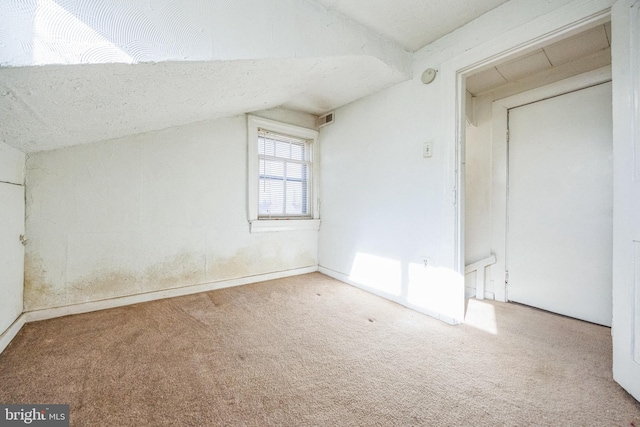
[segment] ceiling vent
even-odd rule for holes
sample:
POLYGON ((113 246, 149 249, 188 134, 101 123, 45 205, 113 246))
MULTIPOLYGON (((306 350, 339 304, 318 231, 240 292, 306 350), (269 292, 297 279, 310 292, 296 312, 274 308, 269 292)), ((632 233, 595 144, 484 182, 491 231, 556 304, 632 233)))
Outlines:
POLYGON ((317 126, 320 128, 333 123, 334 121, 335 115, 334 117, 334 112, 331 112, 319 117, 317 120, 317 126))

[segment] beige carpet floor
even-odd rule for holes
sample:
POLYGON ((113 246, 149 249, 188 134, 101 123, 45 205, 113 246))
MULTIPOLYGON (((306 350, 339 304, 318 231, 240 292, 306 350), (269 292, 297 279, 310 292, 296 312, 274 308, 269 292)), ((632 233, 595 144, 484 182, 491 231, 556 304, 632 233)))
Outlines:
POLYGON ((469 323, 453 327, 317 273, 28 324, 0 356, 0 403, 70 403, 72 426, 625 426, 640 426, 640 405, 612 380, 610 329, 518 305, 470 300, 468 313, 469 323))

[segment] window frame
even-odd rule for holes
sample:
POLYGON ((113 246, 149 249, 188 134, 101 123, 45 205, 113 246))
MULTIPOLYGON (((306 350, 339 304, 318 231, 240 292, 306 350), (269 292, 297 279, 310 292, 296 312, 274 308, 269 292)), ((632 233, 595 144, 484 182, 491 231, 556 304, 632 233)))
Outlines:
POLYGON ((247 163, 248 191, 248 219, 251 232, 297 230, 318 230, 320 222, 319 211, 320 200, 319 181, 320 158, 319 153, 318 131, 311 129, 251 115, 247 115, 248 139, 248 159, 247 163), (311 191, 309 216, 305 217, 284 215, 279 218, 260 218, 259 213, 259 153, 258 146, 259 128, 277 134, 281 134, 310 141, 311 180, 310 191, 311 191))

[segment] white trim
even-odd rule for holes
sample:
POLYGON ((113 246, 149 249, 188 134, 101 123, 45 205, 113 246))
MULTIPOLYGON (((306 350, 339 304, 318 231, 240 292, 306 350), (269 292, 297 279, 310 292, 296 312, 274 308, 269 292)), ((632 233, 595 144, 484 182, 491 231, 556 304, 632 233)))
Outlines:
POLYGON ((492 173, 491 196, 491 250, 497 256, 497 261, 490 269, 490 276, 493 282, 496 300, 505 302, 508 300, 506 280, 506 236, 508 180, 507 138, 508 120, 508 110, 523 105, 603 83, 611 80, 611 67, 607 66, 551 84, 505 98, 494 101, 492 105, 492 173))
POLYGON ((319 220, 320 190, 320 161, 319 132, 315 130, 251 115, 247 115, 247 168, 248 190, 247 209, 251 232, 270 231, 279 231, 297 229, 312 229, 317 226, 312 221, 319 220), (271 131, 305 139, 312 140, 311 166, 312 170, 312 219, 289 220, 274 222, 258 218, 258 183, 259 179, 258 166, 258 128, 263 128, 271 131), (292 228, 284 225, 286 221, 310 221, 309 225, 292 228), (253 223, 266 222, 270 223, 264 227, 253 223))
MULTIPOLYGON (((439 136, 447 150, 448 164, 448 179, 444 190, 452 193, 452 204, 445 208, 445 221, 443 225, 452 243, 445 245, 443 262, 452 266, 454 270, 462 275, 464 270, 464 169, 465 108, 464 77, 474 72, 483 70, 497 63, 534 50, 546 44, 563 37, 575 34, 584 29, 603 22, 609 18, 611 6, 616 0, 594 0, 587 3, 576 0, 560 8, 504 33, 441 64, 440 71, 443 105, 443 110, 439 136)), ((464 312, 464 289, 461 290, 460 309, 464 312)))
POLYGON ((5 350, 21 329, 26 322, 26 317, 23 312, 0 336, 0 354, 5 350))
POLYGON ((498 105, 506 109, 514 108, 519 106, 568 93, 611 81, 612 77, 611 66, 606 66, 601 68, 565 79, 557 82, 494 101, 493 104, 498 105))
POLYGON ((411 304, 403 298, 383 292, 378 290, 361 284, 350 279, 347 275, 324 267, 318 266, 318 272, 326 275, 342 282, 383 298, 390 300, 410 309, 435 318, 451 325, 457 325, 463 323, 451 317, 445 316, 440 313, 428 310, 423 307, 411 304))
POLYGON ((485 290, 486 276, 485 268, 496 263, 496 257, 493 253, 489 257, 471 264, 465 266, 465 275, 476 272, 476 298, 480 300, 484 299, 486 294, 485 290))
POLYGON ((320 220, 314 219, 303 219, 299 220, 291 219, 283 219, 279 220, 254 220, 250 222, 250 233, 261 232, 284 231, 309 230, 318 231, 320 226, 320 220))
POLYGON ((301 268, 257 275, 211 282, 152 292, 77 304, 68 306, 29 311, 24 313, 27 322, 38 321, 70 315, 90 312, 147 302, 166 298, 170 298, 188 295, 236 286, 310 273, 318 271, 316 266, 301 268))
POLYGON ((640 348, 640 277, 638 277, 638 264, 633 265, 634 251, 638 249, 636 242, 640 241, 640 225, 638 221, 640 185, 640 129, 638 125, 640 114, 640 47, 637 43, 640 39, 640 0, 618 0, 612 10, 613 124, 614 198, 613 215, 614 220, 613 233, 613 379, 636 399, 640 400, 640 348))

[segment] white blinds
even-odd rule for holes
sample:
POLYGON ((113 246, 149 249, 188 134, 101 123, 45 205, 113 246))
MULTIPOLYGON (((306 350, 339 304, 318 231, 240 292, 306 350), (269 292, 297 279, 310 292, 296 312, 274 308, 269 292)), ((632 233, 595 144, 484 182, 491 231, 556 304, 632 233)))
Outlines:
POLYGON ((307 140, 274 133, 263 129, 258 129, 259 179, 259 206, 258 215, 263 218, 294 217, 311 217, 311 178, 312 174, 311 143, 307 140))

